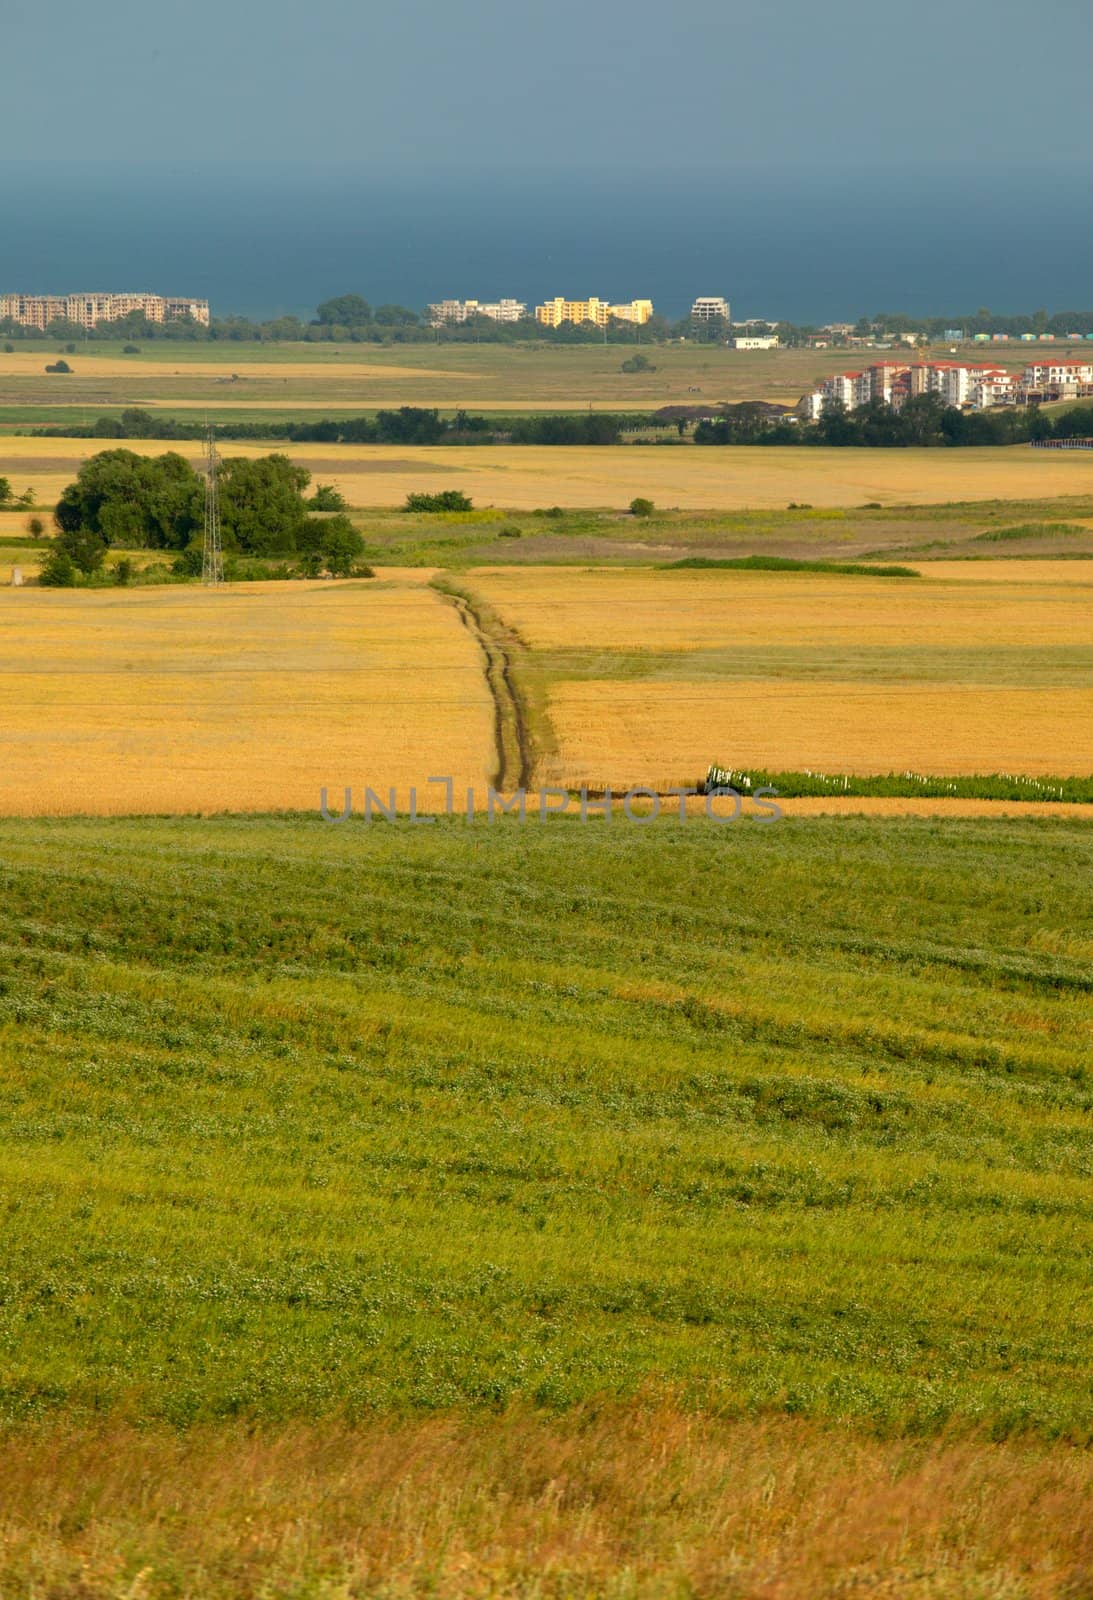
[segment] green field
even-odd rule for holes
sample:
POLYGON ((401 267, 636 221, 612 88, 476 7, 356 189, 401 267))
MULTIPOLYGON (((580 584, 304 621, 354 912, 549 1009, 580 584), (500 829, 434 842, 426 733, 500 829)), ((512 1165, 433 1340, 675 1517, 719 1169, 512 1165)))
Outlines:
POLYGON ((573 1404, 643 1394, 717 1414, 792 1413, 892 1433, 958 1429, 1076 1441, 1089 1435, 1089 1331, 1080 1318, 1089 1248, 1090 879, 1093 831, 1077 822, 838 820, 760 824, 341 826, 286 820, 3 822, 2 1155, 7 1212, 0 1284, 3 1416, 114 1414, 137 1421, 364 1417, 376 1411, 573 1404))
MULTIPOLYGON (((527 410, 586 411, 589 407, 642 412, 668 404, 706 404, 761 398, 793 405, 825 375, 905 353, 848 349, 737 351, 722 346, 685 344, 648 346, 653 370, 627 374, 620 369, 634 347, 620 345, 328 344, 266 344, 147 341, 136 355, 123 355, 123 345, 95 339, 65 354, 72 373, 48 376, 43 368, 59 357, 56 343, 19 342, 11 354, 0 352, 0 426, 43 425, 53 420, 89 420, 127 404, 214 414, 221 420, 276 418, 298 411, 339 416, 403 403, 488 413, 527 410)), ((1026 347, 984 351, 970 347, 961 355, 968 360, 991 360, 1019 371, 1032 356, 1026 347)), ((1050 348, 1062 360, 1075 351, 1061 343, 1050 348)), ((932 351, 933 359, 949 356, 947 347, 932 351)))

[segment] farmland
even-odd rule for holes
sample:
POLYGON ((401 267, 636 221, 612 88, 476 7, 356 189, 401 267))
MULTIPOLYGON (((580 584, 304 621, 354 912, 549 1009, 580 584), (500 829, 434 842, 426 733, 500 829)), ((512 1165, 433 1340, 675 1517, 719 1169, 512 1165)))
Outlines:
POLYGON ((544 776, 553 783, 604 785, 694 783, 714 758, 727 765, 853 773, 884 772, 1082 774, 1093 772, 1093 584, 1086 562, 1008 563, 1001 579, 989 563, 922 564, 923 580, 880 579, 791 572, 530 569, 473 571, 465 581, 505 622, 525 648, 517 659, 543 720, 544 776))
MULTIPOLYGON (((792 405, 825 374, 884 358, 879 352, 840 350, 737 351, 714 345, 658 345, 648 350, 652 370, 625 374, 621 366, 634 347, 615 345, 391 345, 148 343, 137 353, 125 355, 121 344, 94 341, 65 356, 73 371, 53 376, 43 370, 59 356, 55 343, 0 351, 0 426, 49 421, 51 410, 81 408, 92 417, 113 408, 136 404, 184 414, 197 408, 223 417, 315 411, 343 414, 405 404, 493 412, 606 409, 643 411, 669 404, 707 404, 760 398, 792 405)), ((989 359, 1018 372, 1030 357, 1026 349, 990 350, 989 359)), ((1061 344, 1052 347, 1053 356, 1063 360, 1084 350, 1061 344)), ((987 359, 983 351, 968 349, 966 360, 987 359)))
POLYGON ((848 1564, 870 1585, 909 1562, 897 1594, 1047 1597, 1080 1580, 1087 1470, 1089 1336, 1080 1314, 1088 1246, 1089 826, 1067 821, 786 820, 777 827, 327 824, 311 819, 2 822, 4 986, 0 992, 5 1240, 1 1329, 7 1581, 90 1595, 194 1595, 325 1592, 387 1579, 398 1593, 598 1592, 624 1564, 637 1592, 741 1593, 837 1594, 848 1564))
MULTIPOLYGON (((791 501, 816 507, 925 506, 948 502, 1030 501, 1089 496, 1093 477, 1093 457, 1084 452, 1036 451, 1024 446, 951 450, 766 447, 700 448, 689 446, 482 446, 470 448, 371 445, 238 443, 222 446, 225 455, 254 456, 281 449, 317 477, 335 484, 354 508, 398 507, 410 492, 458 488, 477 504, 524 511, 551 506, 624 510, 635 496, 646 496, 660 506, 696 510, 751 508, 784 509, 791 501)), ((85 459, 111 444, 101 440, 24 438, 7 440, 0 450, 0 470, 19 491, 32 486, 40 503, 53 504, 85 459)), ((173 448, 193 461, 201 456, 199 442, 126 441, 124 447, 147 455, 173 448)))
POLYGON ((395 576, 363 593, 362 584, 241 585, 223 594, 173 587, 127 591, 0 591, 0 669, 6 687, 0 808, 5 813, 246 811, 316 807, 323 785, 339 800, 344 783, 369 782, 395 788, 405 809, 410 784, 421 784, 433 772, 451 775, 462 786, 484 786, 493 751, 493 710, 475 644, 450 607, 417 574, 408 582, 395 576))
POLYGON ((624 346, 399 345, 395 346, 148 344, 136 355, 97 341, 68 355, 71 375, 46 375, 44 365, 58 358, 54 344, 0 354, 0 413, 12 420, 41 419, 52 406, 116 407, 133 404, 185 410, 194 407, 261 411, 321 408, 335 413, 406 404, 489 411, 618 409, 651 410, 665 404, 761 398, 793 403, 831 365, 829 352, 795 351, 739 352, 716 346, 661 346, 649 355, 655 371, 623 373, 620 365, 632 351, 624 346))
MULTIPOLYGON (((1093 462, 1068 452, 296 446, 288 452, 349 499, 375 578, 232 583, 217 593, 177 580, 168 551, 139 550, 129 587, 0 588, 0 1170, 0 1594, 7 1600, 515 1600, 846 1600, 1077 1600, 1091 1570, 1089 1350, 1091 806, 978 799, 977 775, 1093 778, 1093 462), (775 826, 707 821, 701 800, 649 823, 483 815, 486 784, 694 785, 709 765, 968 778, 971 798, 803 796, 775 826), (400 509, 409 490, 467 492, 476 510, 432 516, 400 509), (756 557, 842 564, 844 571, 674 565, 756 557), (362 820, 364 786, 396 790, 402 821, 362 820), (335 827, 317 814, 323 786, 336 814, 348 785, 357 814, 335 827)), ((292 407, 421 403, 539 406, 622 398, 617 351, 233 352, 235 383, 199 348, 74 357, 81 394, 190 407, 292 407)), ((43 515, 99 441, 7 438, 0 469, 43 515)), ((636 410, 698 383, 732 377, 726 352, 670 351, 626 398, 636 410)), ((42 559, 25 508, 0 512, 0 581, 42 559)), ((20 417, 55 393, 19 353, 1 369, 20 417)), ((796 382, 788 359, 756 372, 796 382)))

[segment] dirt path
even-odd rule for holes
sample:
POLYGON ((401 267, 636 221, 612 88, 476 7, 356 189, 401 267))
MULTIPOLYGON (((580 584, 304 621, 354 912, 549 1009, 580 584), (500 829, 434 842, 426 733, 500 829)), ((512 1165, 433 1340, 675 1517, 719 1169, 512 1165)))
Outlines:
POLYGON ((496 755, 493 787, 500 793, 529 788, 533 781, 535 758, 526 709, 516 679, 513 664, 516 642, 495 613, 474 596, 458 587, 445 575, 433 580, 432 586, 455 607, 463 624, 474 637, 483 657, 485 678, 493 700, 496 755))

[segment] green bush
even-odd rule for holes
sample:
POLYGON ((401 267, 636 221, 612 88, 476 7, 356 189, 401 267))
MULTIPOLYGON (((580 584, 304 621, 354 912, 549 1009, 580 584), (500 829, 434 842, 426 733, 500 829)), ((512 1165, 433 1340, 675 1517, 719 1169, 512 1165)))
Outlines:
POLYGON ((648 517, 654 513, 655 507, 652 500, 644 497, 637 497, 631 501, 629 509, 631 514, 637 517, 648 517))
POLYGON ((321 484, 316 487, 315 492, 306 503, 309 510, 317 512, 339 512, 347 509, 347 503, 339 491, 333 485, 321 484))
POLYGON ((411 493, 407 495, 404 509, 409 512, 465 512, 473 509, 473 504, 469 497, 459 491, 450 490, 434 493, 411 493))
POLYGON ((39 584, 49 587, 74 587, 77 583, 77 569, 66 549, 58 545, 48 554, 39 574, 39 584))

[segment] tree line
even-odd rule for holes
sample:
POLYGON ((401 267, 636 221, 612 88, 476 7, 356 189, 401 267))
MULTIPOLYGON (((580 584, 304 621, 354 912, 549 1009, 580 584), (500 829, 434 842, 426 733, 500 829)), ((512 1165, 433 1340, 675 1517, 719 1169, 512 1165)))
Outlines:
POLYGON ((720 417, 698 423, 693 433, 696 445, 813 445, 888 448, 909 447, 959 447, 1007 445, 1059 438, 1093 437, 1093 408, 1078 406, 1053 414, 1038 408, 1012 408, 970 413, 945 404, 938 395, 927 394, 912 397, 898 409, 878 399, 850 411, 842 402, 830 402, 816 423, 774 419, 762 405, 748 402, 724 407, 720 417))
MULTIPOLYGON (((212 425, 216 439, 246 441, 282 440, 303 443, 390 444, 414 445, 537 444, 618 444, 624 431, 649 425, 645 414, 587 413, 507 417, 502 426, 494 419, 459 411, 449 418, 441 417, 438 408, 405 407, 378 411, 375 417, 281 421, 230 422, 212 425)), ((103 416, 91 425, 63 424, 33 430, 37 437, 193 441, 204 437, 208 431, 202 422, 159 415, 140 408, 127 408, 118 417, 103 416)))

